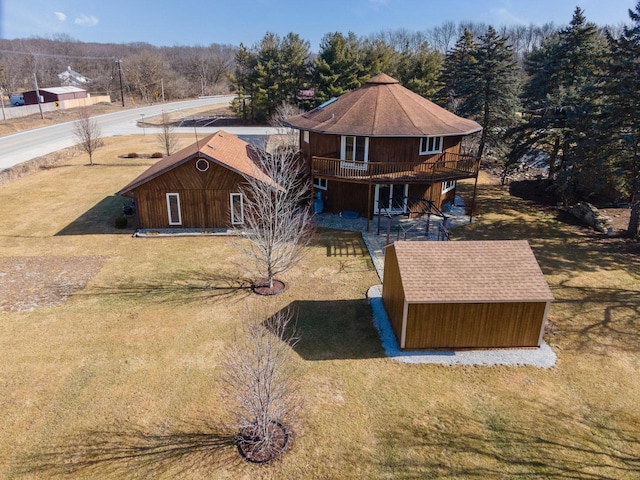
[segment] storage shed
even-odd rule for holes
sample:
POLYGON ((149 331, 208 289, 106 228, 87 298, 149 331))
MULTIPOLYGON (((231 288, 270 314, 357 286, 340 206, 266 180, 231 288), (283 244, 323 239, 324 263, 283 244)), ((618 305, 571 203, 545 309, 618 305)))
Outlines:
POLYGON ((549 306, 554 297, 527 241, 493 241, 415 242, 399 241, 385 247, 384 277, 382 298, 399 346, 403 350, 426 349, 505 348, 540 347, 549 306))

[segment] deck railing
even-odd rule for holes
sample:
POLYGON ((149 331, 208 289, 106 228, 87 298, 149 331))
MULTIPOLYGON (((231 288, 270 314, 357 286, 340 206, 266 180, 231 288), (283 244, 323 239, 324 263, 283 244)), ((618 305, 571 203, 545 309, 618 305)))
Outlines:
POLYGON ((479 167, 479 161, 472 156, 447 152, 443 152, 423 162, 379 162, 371 161, 365 162, 323 157, 312 157, 312 170, 315 177, 331 178, 360 183, 372 181, 379 182, 414 183, 430 183, 470 178, 475 176, 479 167))

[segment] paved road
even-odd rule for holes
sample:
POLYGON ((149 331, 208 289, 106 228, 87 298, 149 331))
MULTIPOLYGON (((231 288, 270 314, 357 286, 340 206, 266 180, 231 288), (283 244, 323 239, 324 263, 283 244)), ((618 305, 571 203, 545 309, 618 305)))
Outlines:
MULTIPOLYGON (((0 170, 8 168, 12 166, 43 155, 72 146, 77 143, 73 134, 73 121, 22 132, 0 138, 0 170)), ((121 135, 127 135, 159 132, 161 130, 148 128, 144 130, 136 124, 139 120, 159 115, 163 110, 169 113, 210 105, 216 105, 230 102, 233 96, 217 96, 200 99, 147 106, 135 109, 130 109, 94 117, 101 129, 102 136, 106 137, 121 135)), ((262 127, 225 127, 226 131, 244 136, 263 135, 270 133, 273 129, 262 127)), ((198 133, 206 134, 215 132, 219 128, 198 128, 198 133)), ((194 132, 193 128, 179 128, 176 132, 194 132)))

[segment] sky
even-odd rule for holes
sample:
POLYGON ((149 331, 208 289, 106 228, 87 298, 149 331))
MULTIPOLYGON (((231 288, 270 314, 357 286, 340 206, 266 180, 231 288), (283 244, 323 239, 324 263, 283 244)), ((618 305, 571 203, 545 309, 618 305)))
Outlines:
POLYGON ((146 42, 158 46, 207 46, 213 43, 252 46, 261 40, 265 33, 272 32, 283 36, 292 31, 310 42, 312 51, 317 52, 323 35, 333 32, 353 33, 364 36, 384 30, 424 31, 448 21, 469 21, 486 23, 498 27, 504 25, 553 23, 563 26, 568 24, 576 6, 581 6, 588 20, 600 25, 616 25, 629 22, 628 9, 635 9, 636 0, 319 0, 306 2, 298 0, 126 0, 0 0, 0 38, 9 39, 53 36, 63 34, 81 42, 114 43, 146 42))

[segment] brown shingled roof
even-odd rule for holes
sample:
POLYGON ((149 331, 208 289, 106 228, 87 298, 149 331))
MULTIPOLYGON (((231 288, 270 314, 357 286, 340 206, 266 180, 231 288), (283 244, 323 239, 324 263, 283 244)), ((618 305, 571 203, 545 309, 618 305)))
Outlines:
POLYGON ((285 119, 286 123, 294 128, 328 134, 355 135, 373 137, 409 137, 467 135, 481 130, 481 126, 475 121, 459 117, 434 103, 400 85, 398 81, 385 74, 379 74, 369 80, 362 86, 308 112, 285 119))
POLYGON ((533 253, 527 241, 460 241, 438 242, 415 242, 399 241, 394 244, 406 300, 410 303, 545 302, 553 300, 553 296, 533 253))
POLYGON ((153 165, 116 194, 121 195, 128 193, 139 186, 186 162, 195 158, 204 158, 219 164, 247 178, 252 177, 258 180, 275 185, 272 179, 261 171, 256 164, 258 154, 255 147, 232 134, 219 130, 219 131, 169 156, 165 157, 153 165))

